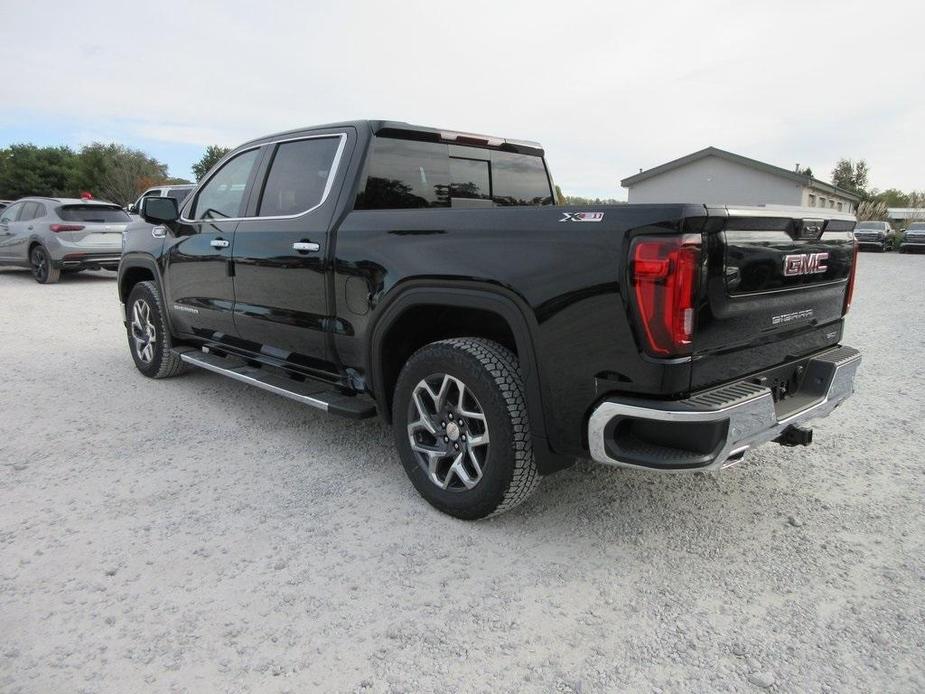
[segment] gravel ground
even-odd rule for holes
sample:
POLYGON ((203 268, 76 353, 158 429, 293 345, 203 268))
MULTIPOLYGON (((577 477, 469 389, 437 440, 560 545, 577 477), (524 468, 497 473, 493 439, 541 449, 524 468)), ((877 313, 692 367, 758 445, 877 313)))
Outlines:
POLYGON ((816 427, 816 444, 803 450, 766 446, 718 477, 646 474, 583 463, 544 481, 533 498, 514 512, 486 522, 466 523, 439 514, 417 496, 401 469, 383 424, 337 419, 203 371, 156 383, 135 372, 122 332, 112 274, 90 273, 40 287, 23 271, 0 271, 0 692, 261 691, 825 691, 924 691, 922 655, 925 644, 925 585, 922 445, 925 440, 925 301, 925 256, 864 254, 846 341, 865 353, 856 397, 816 427))

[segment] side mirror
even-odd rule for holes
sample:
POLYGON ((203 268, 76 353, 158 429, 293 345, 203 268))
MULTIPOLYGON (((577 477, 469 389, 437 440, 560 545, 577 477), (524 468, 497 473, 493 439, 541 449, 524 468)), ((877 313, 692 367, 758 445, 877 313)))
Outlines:
POLYGON ((126 212, 130 214, 137 214, 138 212, 137 206, 136 206, 134 202, 126 207, 126 212))
POLYGON ((177 202, 174 198, 166 197, 149 197, 142 201, 141 215, 144 221, 153 224, 168 224, 174 222, 179 219, 179 214, 177 202))

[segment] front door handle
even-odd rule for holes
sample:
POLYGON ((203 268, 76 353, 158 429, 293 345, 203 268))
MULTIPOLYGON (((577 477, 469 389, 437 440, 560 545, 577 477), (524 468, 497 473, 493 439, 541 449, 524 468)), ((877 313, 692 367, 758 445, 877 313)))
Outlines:
POLYGON ((292 248, 297 251, 301 253, 318 252, 320 249, 320 244, 315 242, 304 241, 300 241, 292 244, 292 248))
POLYGON ((226 248, 230 245, 229 241, 219 238, 210 241, 210 245, 215 248, 226 248))

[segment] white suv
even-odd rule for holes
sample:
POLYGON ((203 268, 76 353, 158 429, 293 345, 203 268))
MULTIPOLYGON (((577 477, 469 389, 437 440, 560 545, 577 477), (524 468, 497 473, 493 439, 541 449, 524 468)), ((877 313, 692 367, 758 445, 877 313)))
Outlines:
POLYGON ((143 192, 136 201, 128 206, 127 211, 131 214, 136 215, 140 214, 142 201, 146 198, 151 197, 170 197, 176 200, 179 207, 192 190, 197 186, 194 184, 180 184, 178 185, 163 185, 150 188, 143 192))

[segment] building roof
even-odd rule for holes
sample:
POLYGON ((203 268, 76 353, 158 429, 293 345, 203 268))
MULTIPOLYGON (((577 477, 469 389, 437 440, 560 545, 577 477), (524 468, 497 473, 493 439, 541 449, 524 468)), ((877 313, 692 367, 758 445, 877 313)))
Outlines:
POLYGON ((833 184, 818 179, 717 148, 711 146, 704 149, 647 170, 621 180, 621 186, 628 188, 637 183, 673 170, 702 159, 713 156, 761 171, 773 175, 789 179, 807 186, 820 189, 838 195, 858 203, 862 199, 856 194, 833 184))

